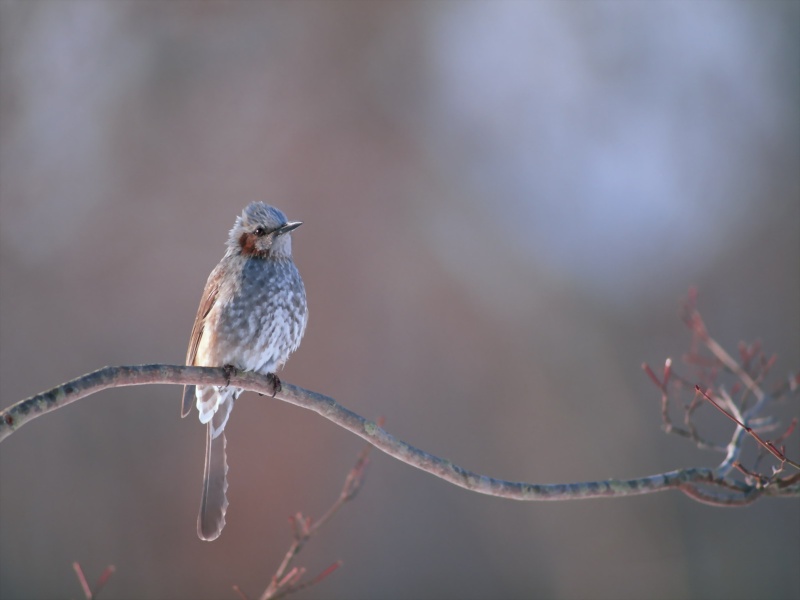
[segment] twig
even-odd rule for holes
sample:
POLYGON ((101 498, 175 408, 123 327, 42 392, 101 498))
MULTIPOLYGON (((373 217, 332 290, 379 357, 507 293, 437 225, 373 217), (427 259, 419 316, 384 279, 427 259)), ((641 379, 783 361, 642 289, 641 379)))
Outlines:
POLYGON ((791 460, 770 441, 764 441, 751 427, 740 421, 737 417, 730 413, 724 408, 707 393, 696 386, 696 392, 708 401, 723 414, 754 438, 756 442, 782 463, 788 464, 800 470, 800 464, 791 460))
MULTIPOLYGON (((785 477, 779 478, 787 465, 800 469, 800 465, 786 456, 783 446, 777 447, 794 430, 793 425, 774 441, 764 440, 758 433, 775 430, 779 425, 774 417, 760 415, 766 406, 788 393, 796 391, 797 376, 793 375, 771 395, 764 392, 760 386, 776 362, 776 355, 766 357, 760 342, 749 344, 741 342, 738 346, 740 364, 735 361, 710 334, 696 306, 697 290, 691 289, 683 307, 683 320, 693 334, 691 349, 682 359, 697 370, 696 381, 692 384, 672 370, 668 358, 662 381, 647 364, 642 367, 661 393, 661 412, 665 431, 691 439, 699 448, 719 450, 725 453, 725 457, 715 471, 718 478, 725 479, 735 470, 744 474, 749 484, 764 487, 787 482, 785 477), (710 443, 700 437, 694 423, 694 412, 707 401, 736 424, 730 440, 725 446, 710 443), (669 417, 670 392, 692 389, 696 392, 684 408, 684 429, 675 426, 669 417), (740 461, 744 441, 749 434, 761 448, 754 466, 748 469, 740 461), (769 476, 757 473, 755 469, 767 452, 781 463, 769 476), (726 372, 736 377, 730 391, 717 380, 726 372), (748 406, 750 397, 755 397, 755 404, 748 406), (701 354, 704 347, 712 356, 701 354)), ((689 495, 702 502, 715 496, 690 488, 689 495)))
POLYGON ((81 566, 76 560, 72 565, 84 593, 86 600, 96 600, 99 593, 103 588, 111 576, 115 571, 115 566, 111 565, 107 566, 102 573, 95 584, 94 588, 90 587, 81 566))
POLYGON ((710 351, 717 360, 729 370, 737 375, 743 382, 748 390, 752 392, 760 403, 767 397, 763 391, 753 379, 724 349, 715 339, 711 338, 699 313, 695 308, 696 300, 696 292, 690 291, 690 295, 684 306, 684 320, 687 325, 710 351))
MULTIPOLYGON (((322 517, 312 524, 311 519, 298 512, 289 518, 293 531, 294 540, 268 585, 258 600, 275 600, 317 584, 325 579, 342 565, 342 561, 336 561, 310 580, 301 581, 307 571, 304 567, 288 569, 292 561, 299 553, 312 536, 348 501, 352 500, 357 494, 364 482, 366 469, 369 463, 368 454, 372 446, 368 445, 359 453, 356 463, 347 475, 340 495, 322 517)), ((242 600, 250 600, 237 584, 232 587, 242 600)), ((382 418, 377 421, 382 425, 382 418)))
MULTIPOLYGON (((295 568, 290 571, 286 572, 295 556, 301 551, 307 541, 347 502, 353 499, 362 487, 369 462, 368 455, 372 445, 367 445, 359 454, 355 464, 347 475, 342 489, 338 498, 324 514, 316 522, 312 523, 310 517, 305 517, 300 513, 290 517, 290 521, 294 534, 294 540, 280 565, 273 576, 269 585, 261 596, 259 600, 273 600, 316 584, 328 576, 341 566, 341 561, 335 562, 311 580, 301 583, 301 579, 306 572, 305 568, 295 568)), ((381 426, 383 420, 379 418, 378 422, 381 426)))
POLYGON ((92 600, 92 592, 87 580, 79 563, 80 562, 75 561, 72 565, 83 591, 86 600, 92 600))
POLYGON ((642 368, 651 380, 661 392, 661 416, 664 431, 669 434, 674 434, 691 440, 700 449, 722 452, 726 452, 726 446, 713 443, 700 437, 691 418, 695 409, 700 403, 692 403, 685 409, 684 421, 685 429, 675 425, 670 416, 669 411, 670 400, 669 391, 670 385, 685 387, 689 384, 672 369, 672 361, 669 357, 665 362, 663 373, 663 380, 659 378, 647 363, 642 363, 642 368))

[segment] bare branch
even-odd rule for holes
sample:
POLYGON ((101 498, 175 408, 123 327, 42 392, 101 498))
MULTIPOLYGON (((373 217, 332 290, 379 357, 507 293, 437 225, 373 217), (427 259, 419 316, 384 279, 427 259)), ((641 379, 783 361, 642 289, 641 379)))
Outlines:
POLYGON ((92 590, 89 585, 82 568, 79 562, 75 561, 73 564, 73 568, 80 583, 86 600, 95 600, 100 592, 116 569, 114 565, 107 566, 101 574, 92 590))
POLYGON ((79 562, 75 561, 72 565, 80 584, 86 600, 92 600, 92 592, 81 566, 79 562))
MULTIPOLYGON (((692 333, 692 344, 689 352, 683 356, 683 362, 695 371, 691 381, 672 370, 671 360, 667 359, 663 380, 647 364, 643 365, 644 371, 661 393, 662 422, 666 431, 692 440, 698 448, 715 450, 724 453, 725 457, 714 472, 718 480, 727 480, 736 472, 743 474, 747 484, 759 488, 786 485, 789 478, 783 473, 788 466, 800 470, 800 462, 787 457, 783 443, 794 430, 794 424, 772 441, 761 437, 764 433, 777 430, 781 425, 775 416, 761 414, 768 408, 791 394, 796 394, 798 378, 793 374, 770 394, 761 388, 776 361, 776 355, 767 356, 760 342, 738 344, 739 363, 711 336, 696 306, 697 290, 691 289, 683 307, 683 320, 692 333), (694 423, 695 411, 709 403, 736 425, 726 445, 715 444, 701 437, 694 423), (678 402, 681 395, 690 390, 694 392, 692 399, 684 404, 683 429, 674 425, 670 416, 670 405, 672 401, 678 402), (761 447, 753 465, 745 468, 740 459, 744 443, 750 437, 761 447), (768 455, 780 462, 777 467, 773 466, 770 473, 757 473, 758 464, 768 455)), ((706 493, 693 485, 682 489, 691 497, 702 502, 719 503, 718 495, 706 493)))
MULTIPOLYGON (((300 590, 317 584, 332 573, 342 565, 341 561, 335 562, 311 580, 301 582, 301 578, 305 575, 306 569, 296 567, 286 573, 292 561, 302 549, 307 541, 347 502, 354 498, 362 486, 365 478, 366 469, 369 462, 368 455, 372 445, 366 445, 359 454, 355 464, 348 473, 339 496, 323 516, 313 523, 309 517, 304 517, 300 512, 289 518, 294 532, 294 540, 280 565, 273 576, 269 585, 260 597, 260 600, 275 600, 300 590)), ((378 421, 382 426, 382 418, 378 421)))
MULTIPOLYGON (((743 482, 732 482, 705 468, 684 469, 636 479, 559 484, 539 484, 503 481, 466 470, 449 461, 424 452, 392 436, 373 421, 368 420, 340 405, 332 398, 282 382, 282 390, 275 395, 277 399, 311 410, 360 437, 390 456, 460 487, 482 494, 523 501, 547 501, 640 495, 682 488, 690 483, 702 483, 731 490, 740 496, 756 495, 791 497, 800 497, 800 484, 755 488, 743 482)), ((106 367, 15 404, 0 413, 0 442, 32 419, 100 391, 114 387, 151 384, 227 385, 226 371, 222 368, 157 365, 106 367)), ((268 377, 249 372, 230 375, 230 385, 272 397, 273 387, 268 377)), ((731 505, 726 501, 719 505, 731 505)))
MULTIPOLYGON (((363 485, 368 464, 368 455, 372 445, 366 445, 359 454, 355 464, 348 473, 339 496, 324 515, 312 524, 310 517, 305 517, 299 512, 289 518, 293 531, 294 540, 261 596, 258 600, 276 600, 319 583, 344 564, 339 559, 310 580, 302 581, 307 571, 304 567, 295 567, 289 570, 291 563, 314 534, 347 502, 353 499, 363 485)), ((233 588, 242 600, 249 600, 248 596, 235 584, 233 588)), ((379 419, 378 424, 382 425, 383 419, 379 419)))
MULTIPOLYGON (((788 459, 783 452, 778 449, 772 441, 765 441, 749 426, 741 422, 739 418, 724 408, 707 393, 697 386, 695 391, 708 401, 723 414, 754 438, 758 444, 771 454, 782 463, 786 463, 800 470, 800 464, 788 459)), ((732 405, 732 401, 728 400, 728 404, 735 408, 735 405, 732 405)))

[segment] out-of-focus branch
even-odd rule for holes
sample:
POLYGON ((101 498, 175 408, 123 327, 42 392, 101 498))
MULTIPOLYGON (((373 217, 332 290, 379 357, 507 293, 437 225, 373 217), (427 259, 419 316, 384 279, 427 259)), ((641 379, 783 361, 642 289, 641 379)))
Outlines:
MULTIPOLYGON (((678 489, 696 498, 698 486, 711 487, 716 493, 703 496, 702 500, 715 505, 728 506, 751 502, 762 496, 800 497, 800 484, 784 486, 762 486, 725 478, 706 468, 690 468, 635 479, 559 484, 539 484, 503 481, 463 469, 449 461, 424 452, 392 436, 377 424, 343 407, 332 398, 283 382, 275 398, 313 411, 360 437, 390 456, 465 489, 488 495, 523 501, 550 501, 638 495, 678 489)), ((105 367, 15 404, 0 413, 0 441, 33 419, 100 391, 114 387, 151 384, 229 385, 271 396, 275 390, 269 377, 249 372, 235 373, 229 376, 223 368, 157 365, 105 367)))
MULTIPOLYGON (((718 451, 726 455, 714 472, 716 477, 730 481, 736 472, 743 474, 747 483, 758 488, 781 487, 794 487, 800 478, 800 474, 784 475, 785 467, 792 467, 800 471, 800 462, 788 458, 783 443, 794 431, 798 419, 794 418, 787 428, 772 441, 761 436, 780 428, 780 424, 774 416, 764 413, 771 406, 797 392, 800 375, 794 374, 771 393, 765 392, 762 386, 776 361, 776 356, 766 356, 760 343, 739 344, 739 363, 710 335, 696 305, 698 293, 692 288, 683 306, 683 321, 692 333, 692 348, 683 358, 683 362, 695 372, 692 378, 678 375, 670 358, 666 360, 662 375, 658 375, 647 364, 643 365, 645 372, 661 392, 661 411, 665 431, 691 439, 699 448, 718 451), (693 420, 698 409, 706 404, 712 406, 735 424, 730 441, 724 445, 709 442, 699 434, 693 420), (740 460, 746 439, 754 439, 761 451, 752 467, 745 467, 740 460), (683 404, 683 427, 675 425, 670 416, 670 405, 681 405, 680 396, 692 392, 692 400, 683 404), (758 472, 758 465, 763 457, 773 457, 779 464, 768 474, 758 472)), ((717 503, 718 495, 704 490, 684 488, 685 493, 696 500, 717 503)))
MULTIPOLYGON (((748 434, 753 437, 758 444, 782 463, 785 463, 799 470, 800 470, 800 465, 790 459, 771 441, 764 441, 753 428, 742 422, 739 417, 730 413, 713 399, 709 393, 704 391, 698 386, 696 386, 696 392, 701 395, 719 411, 735 423, 748 434)), ((794 429, 793 425, 790 429, 794 429)))
POLYGON ((73 564, 73 568, 75 572, 84 593, 86 600, 96 600, 98 595, 116 569, 114 565, 110 565, 106 567, 98 579, 93 589, 89 584, 87 579, 79 562, 75 561, 73 564))
MULTIPOLYGON (((355 464, 347 475, 342 489, 338 498, 320 518, 313 522, 310 518, 298 513, 290 517, 294 540, 268 585, 258 600, 277 600, 288 595, 318 584, 339 568, 343 563, 337 560, 312 579, 303 580, 307 570, 303 567, 290 568, 292 562, 315 533, 332 518, 345 503, 353 499, 360 490, 364 482, 366 470, 369 462, 368 455, 372 445, 367 445, 359 454, 355 464)), ((232 587, 243 600, 249 600, 249 597, 236 585, 232 587)))

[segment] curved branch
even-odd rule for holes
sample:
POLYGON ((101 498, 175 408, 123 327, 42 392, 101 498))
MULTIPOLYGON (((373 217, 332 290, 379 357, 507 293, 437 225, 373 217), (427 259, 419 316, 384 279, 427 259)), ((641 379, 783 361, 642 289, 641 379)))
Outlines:
MULTIPOLYGON (((416 448, 392 436, 374 422, 366 419, 342 406, 331 398, 284 382, 275 398, 315 412, 360 437, 392 457, 463 488, 488 495, 523 501, 536 501, 628 496, 678 489, 694 499, 719 506, 735 506, 748 504, 761 496, 800 497, 800 482, 794 481, 789 485, 780 485, 779 480, 768 486, 752 486, 742 482, 716 476, 712 469, 690 468, 636 479, 560 484, 536 484, 505 481, 474 473, 416 448), (702 490, 699 485, 714 491, 702 490)), ((105 367, 15 404, 0 413, 0 442, 32 419, 100 391, 114 387, 153 384, 227 385, 227 374, 223 368, 155 365, 105 367)), ((273 387, 268 377, 250 372, 237 372, 230 376, 230 385, 272 397, 273 387)))

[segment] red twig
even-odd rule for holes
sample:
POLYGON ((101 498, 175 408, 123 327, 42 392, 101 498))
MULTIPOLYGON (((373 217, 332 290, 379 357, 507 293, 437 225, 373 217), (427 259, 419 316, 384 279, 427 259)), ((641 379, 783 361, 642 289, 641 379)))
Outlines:
MULTIPOLYGON (((643 365, 644 371, 661 393, 661 413, 665 431, 693 440, 699 448, 721 451, 727 456, 718 469, 722 475, 735 468, 758 485, 785 483, 786 475, 777 476, 788 466, 800 469, 798 463, 787 458, 782 442, 795 430, 796 420, 791 423, 785 432, 772 441, 763 439, 764 432, 774 430, 778 424, 770 417, 758 416, 771 402, 800 389, 800 374, 791 375, 769 395, 760 388, 776 363, 776 355, 766 355, 760 341, 749 343, 740 342, 737 347, 738 362, 712 337, 697 308, 697 291, 692 287, 683 305, 682 319, 692 334, 691 348, 682 357, 684 363, 696 371, 693 375, 693 381, 689 381, 671 369, 671 362, 667 360, 664 377, 659 377, 648 365, 643 365), (696 410, 708 401, 738 426, 729 442, 724 445, 711 443, 700 436, 694 422, 696 410), (676 401, 682 389, 696 391, 683 407, 684 415, 682 426, 675 425, 670 418, 670 402, 676 401), (739 461, 742 442, 749 436, 755 440, 760 450, 753 465, 746 469, 739 461), (780 467, 772 469, 771 476, 755 473, 760 462, 767 454, 780 461, 780 467), (720 378, 729 374, 736 378, 729 386, 719 383, 720 378)), ((683 491, 696 499, 710 500, 707 493, 692 484, 683 491)))
POLYGON ((786 431, 779 436, 774 440, 774 443, 778 443, 782 442, 788 438, 792 434, 798 423, 797 417, 793 418, 786 431))
POLYGON ((677 426, 673 423, 669 413, 669 386, 687 387, 691 385, 673 370, 671 359, 667 359, 664 366, 662 378, 659 378, 647 363, 642 363, 642 368, 651 380, 661 392, 661 413, 664 430, 668 433, 691 439, 699 448, 720 451, 724 451, 724 446, 719 446, 701 438, 691 420, 691 416, 698 403, 693 401, 686 409, 684 420, 685 429, 677 426))
MULTIPOLYGON (((312 536, 347 502, 355 497, 363 485, 367 467, 369 463, 368 455, 372 445, 367 445, 360 452, 354 465, 348 473, 338 498, 322 516, 315 521, 299 512, 289 517, 294 539, 292 543, 259 600, 274 600, 318 584, 342 566, 342 560, 336 561, 313 578, 303 581, 307 571, 304 567, 290 567, 292 561, 312 536)), ((250 599, 237 585, 232 587, 242 600, 250 599)), ((378 426, 382 427, 384 419, 377 419, 378 426)))
POLYGON ((96 582, 93 589, 90 587, 81 566, 76 560, 72 565, 83 591, 86 600, 96 600, 99 593, 103 588, 111 576, 115 571, 115 566, 110 565, 105 568, 96 582))
POLYGON ((670 373, 671 373, 671 359, 668 358, 665 362, 663 381, 658 377, 647 363, 642 363, 642 368, 655 385, 661 390, 663 394, 667 394, 667 385, 670 373))
POLYGON ((769 483, 769 479, 758 473, 752 472, 744 467, 739 461, 734 461, 733 465, 736 469, 742 473, 748 478, 759 483, 758 484, 760 487, 769 483))
POLYGON ((72 565, 83 591, 86 600, 92 600, 92 592, 87 580, 79 563, 80 562, 75 561, 72 565))
POLYGON ((794 462, 786 457, 784 453, 777 448, 772 441, 765 441, 749 426, 740 421, 726 410, 711 397, 708 393, 704 391, 697 385, 695 391, 711 403, 714 407, 744 430, 756 440, 756 442, 769 452, 778 460, 782 463, 786 463, 800 470, 800 464, 794 462))

